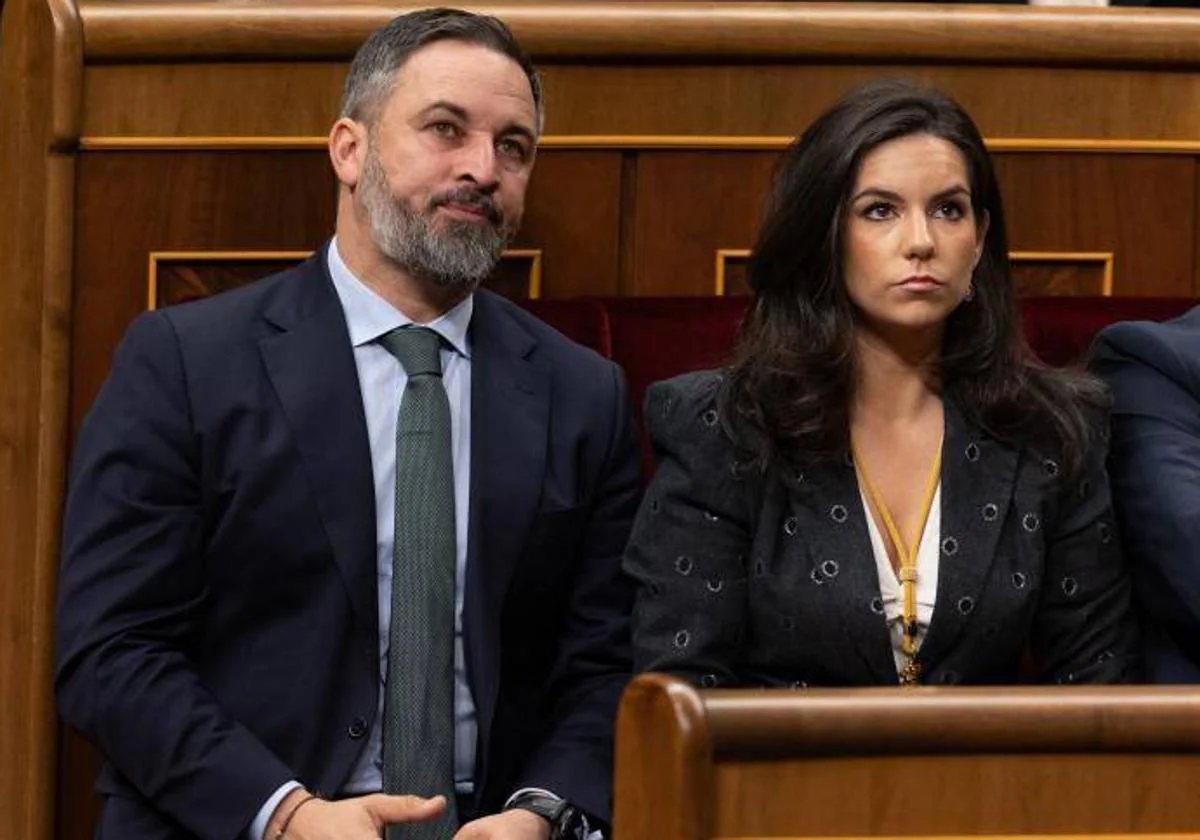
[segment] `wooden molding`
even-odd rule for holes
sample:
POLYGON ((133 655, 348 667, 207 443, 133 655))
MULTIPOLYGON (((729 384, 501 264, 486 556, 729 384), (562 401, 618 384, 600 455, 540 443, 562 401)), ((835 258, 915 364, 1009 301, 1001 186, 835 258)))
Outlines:
POLYGON ((527 292, 528 299, 540 299, 542 290, 542 249, 507 249, 502 253, 501 260, 510 259, 529 259, 530 265, 527 292))
MULTIPOLYGON (((1173 9, 1012 7, 756 2, 719 4, 696 2, 576 2, 532 0, 521 3, 473 3, 471 8, 502 17, 533 56, 553 62, 605 58, 765 61, 857 60, 888 61, 950 60, 967 64, 1040 64, 1064 66, 1142 65, 1181 68, 1200 66, 1200 13, 1173 9)), ((367 34, 415 2, 304 0, 283 4, 269 0, 243 0, 237 3, 154 0, 83 0, 78 4, 84 23, 87 61, 256 59, 263 60, 318 59, 348 60, 367 34)))
POLYGON ((715 283, 714 292, 716 296, 721 297, 725 296, 727 292, 727 264, 730 259, 747 259, 752 253, 750 249, 717 249, 715 260, 715 283))
POLYGON ((52 147, 57 151, 69 151, 82 131, 83 62, 83 28, 78 9, 73 0, 46 0, 45 4, 50 16, 54 34, 50 53, 51 67, 50 131, 52 147))
MULTIPOLYGON (((781 151, 790 145, 792 138, 776 136, 565 135, 545 135, 539 141, 539 148, 594 151, 613 150, 653 151, 666 150, 697 151, 781 151)), ((323 136, 132 136, 94 136, 80 138, 78 146, 81 151, 145 151, 160 150, 183 151, 292 150, 326 149, 328 139, 323 136)), ((992 153, 1050 153, 1200 155, 1200 141, 1108 140, 1077 138, 990 138, 984 140, 992 153)))
MULTIPOLYGON (((146 306, 148 310, 156 309, 159 302, 159 268, 162 263, 173 262, 177 263, 200 262, 212 263, 227 262, 271 262, 276 261, 289 266, 307 259, 312 255, 312 251, 298 251, 214 250, 210 251, 152 251, 148 256, 146 306)), ((530 261, 527 291, 528 298, 537 300, 542 294, 542 249, 506 249, 501 256, 501 260, 525 259, 530 261)))
MULTIPOLYGON (((1031 251, 1009 251, 1009 260, 1014 263, 1096 263, 1102 266, 1102 287, 1096 292, 1103 296, 1111 296, 1113 292, 1114 252, 1053 252, 1031 251)), ((724 296, 727 292, 727 264, 730 259, 745 259, 751 255, 751 249, 739 249, 727 248, 717 250, 715 258, 715 277, 714 292, 716 296, 724 296)))
POLYGON ((157 309, 159 297, 159 263, 170 262, 231 262, 254 261, 277 261, 291 265, 307 259, 313 253, 309 251, 153 251, 148 255, 147 310, 157 309))
POLYGON ((1067 264, 1090 263, 1102 265, 1102 286, 1097 291, 1098 295, 1108 297, 1113 295, 1114 252, 1050 252, 1028 251, 1010 251, 1009 258, 1012 263, 1060 263, 1067 264))
POLYGON ((997 689, 980 687, 858 688, 803 692, 803 703, 796 703, 796 692, 781 691, 709 690, 701 693, 708 719, 708 731, 718 755, 722 744, 737 744, 742 757, 768 758, 784 748, 792 755, 946 755, 1103 752, 1164 753, 1193 753, 1200 748, 1200 693, 1186 686, 1134 685, 1128 686, 1068 686, 1005 687, 1003 703, 997 703, 997 689))

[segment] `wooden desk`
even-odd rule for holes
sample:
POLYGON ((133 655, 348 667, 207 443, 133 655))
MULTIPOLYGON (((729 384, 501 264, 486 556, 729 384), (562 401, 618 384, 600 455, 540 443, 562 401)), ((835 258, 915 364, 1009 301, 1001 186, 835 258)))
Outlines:
POLYGON ((963 836, 1036 837, 1122 836, 1131 838, 1200 836, 1200 692, 1180 687, 919 688, 784 691, 697 691, 679 680, 653 674, 636 677, 623 698, 617 725, 615 840, 687 840, 764 837, 826 838, 963 836))

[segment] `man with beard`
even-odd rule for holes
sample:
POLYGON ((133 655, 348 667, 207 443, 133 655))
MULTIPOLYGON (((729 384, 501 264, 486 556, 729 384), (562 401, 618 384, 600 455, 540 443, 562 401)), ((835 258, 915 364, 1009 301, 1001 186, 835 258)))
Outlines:
POLYGON ((108 760, 98 786, 105 799, 98 836, 137 840, 169 838, 327 840, 375 838, 559 838, 593 834, 610 816, 612 715, 629 670, 627 626, 631 592, 618 564, 640 493, 639 460, 619 369, 478 287, 519 223, 541 123, 541 91, 530 61, 499 20, 441 8, 404 15, 370 37, 353 62, 328 149, 340 184, 335 237, 307 263, 238 291, 142 315, 131 325, 78 439, 67 506, 58 616, 57 697, 64 717, 96 742, 108 760))

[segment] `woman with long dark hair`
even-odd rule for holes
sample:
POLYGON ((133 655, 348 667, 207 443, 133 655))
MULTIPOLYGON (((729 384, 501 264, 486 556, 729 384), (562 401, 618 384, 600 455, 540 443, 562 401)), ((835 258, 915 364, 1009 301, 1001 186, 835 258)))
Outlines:
POLYGON ((730 367, 662 382, 648 392, 646 416, 658 463, 626 554, 626 567, 640 584, 633 625, 637 669, 680 673, 704 686, 1010 683, 1026 676, 1043 682, 1118 682, 1136 678, 1139 670, 1127 579, 1114 529, 1104 462, 1106 397, 1102 386, 1084 373, 1054 370, 1038 363, 1021 340, 998 183, 978 130, 960 106, 939 92, 904 82, 884 82, 853 90, 812 124, 786 153, 777 172, 772 199, 747 272, 755 296, 730 367))

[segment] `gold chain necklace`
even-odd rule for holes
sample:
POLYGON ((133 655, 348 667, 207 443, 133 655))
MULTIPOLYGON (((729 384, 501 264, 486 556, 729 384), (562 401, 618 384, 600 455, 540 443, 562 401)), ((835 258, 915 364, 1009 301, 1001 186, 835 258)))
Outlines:
POLYGON ((865 462, 852 438, 851 443, 852 454, 869 500, 878 512, 884 523, 887 534, 900 561, 897 576, 903 591, 903 612, 901 650, 908 660, 899 673, 901 685, 914 685, 919 681, 921 666, 916 659, 918 630, 916 600, 917 566, 918 554, 940 478, 942 442, 941 437, 930 470, 916 534, 912 543, 906 543, 901 536, 890 511, 870 476, 865 462))

